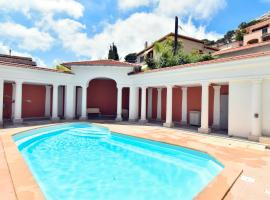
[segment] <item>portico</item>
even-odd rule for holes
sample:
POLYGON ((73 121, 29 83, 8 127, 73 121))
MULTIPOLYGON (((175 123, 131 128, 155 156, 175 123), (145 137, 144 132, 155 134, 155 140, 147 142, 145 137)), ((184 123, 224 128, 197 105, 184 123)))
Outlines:
POLYGON ((204 133, 217 132, 221 130, 231 136, 242 137, 257 141, 262 136, 270 136, 270 128, 267 122, 270 118, 269 105, 270 97, 267 92, 270 87, 270 71, 266 65, 270 57, 264 54, 260 57, 248 60, 241 58, 231 61, 231 59, 193 65, 193 64, 159 70, 155 70, 144 72, 134 72, 134 65, 115 61, 107 60, 65 63, 74 73, 64 73, 53 70, 36 67, 28 68, 23 67, 16 69, 21 73, 14 73, 14 67, 0 64, 0 124, 7 118, 15 123, 20 123, 24 120, 31 118, 44 118, 54 120, 64 119, 68 120, 79 119, 83 120, 87 119, 87 108, 98 107, 103 115, 109 115, 117 121, 127 120, 142 123, 157 121, 168 127, 177 126, 197 128, 199 132, 204 133), (33 77, 31 81, 26 77, 33 77), (257 70, 259 65, 261 70, 257 70))

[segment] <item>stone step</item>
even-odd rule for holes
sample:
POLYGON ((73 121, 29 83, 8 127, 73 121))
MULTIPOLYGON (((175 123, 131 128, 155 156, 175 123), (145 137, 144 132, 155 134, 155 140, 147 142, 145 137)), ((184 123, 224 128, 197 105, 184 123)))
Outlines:
POLYGON ((259 142, 265 144, 269 147, 270 147, 270 136, 263 136, 259 138, 259 142))

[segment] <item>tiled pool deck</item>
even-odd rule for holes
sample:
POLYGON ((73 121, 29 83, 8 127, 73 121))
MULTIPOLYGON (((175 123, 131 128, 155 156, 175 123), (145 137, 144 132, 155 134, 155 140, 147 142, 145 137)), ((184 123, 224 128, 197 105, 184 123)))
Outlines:
MULTIPOLYGON (((151 124, 143 125, 123 123, 116 123, 100 122, 101 125, 108 127, 111 131, 134 136, 168 143, 182 146, 206 152, 213 156, 225 165, 225 167, 221 174, 216 177, 198 196, 197 199, 232 199, 259 200, 270 199, 270 150, 265 149, 264 145, 247 141, 213 135, 206 135, 182 129, 171 129, 151 124)), ((15 199, 32 200, 45 199, 39 188, 16 146, 10 137, 19 132, 47 125, 37 125, 35 126, 29 126, 13 128, 0 129, 0 191, 0 199, 11 200, 15 199)))

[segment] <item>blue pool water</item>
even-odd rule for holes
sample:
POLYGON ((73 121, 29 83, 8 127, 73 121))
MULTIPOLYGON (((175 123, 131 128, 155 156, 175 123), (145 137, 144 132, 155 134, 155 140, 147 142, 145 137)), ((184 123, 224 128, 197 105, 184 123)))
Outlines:
POLYGON ((204 153, 184 148, 123 135, 115 133, 111 133, 108 129, 90 124, 86 123, 72 123, 70 124, 51 126, 46 128, 36 129, 15 135, 13 138, 41 188, 46 198, 50 200, 65 200, 69 199, 84 200, 173 200, 179 199, 184 200, 193 199, 212 179, 222 171, 223 167, 218 161, 204 153))

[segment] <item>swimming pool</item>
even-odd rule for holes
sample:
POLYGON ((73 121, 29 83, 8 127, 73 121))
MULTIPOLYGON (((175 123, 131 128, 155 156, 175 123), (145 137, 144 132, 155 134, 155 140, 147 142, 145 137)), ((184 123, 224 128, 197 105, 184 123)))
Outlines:
POLYGON ((197 195, 210 181, 222 171, 223 165, 207 154, 177 146, 141 139, 116 133, 112 133, 106 128, 97 126, 87 123, 69 123, 71 124, 60 125, 37 129, 32 130, 14 135, 13 138, 38 183, 46 198, 50 200, 66 199, 115 200, 149 200, 180 199, 186 200, 191 199, 197 195))

